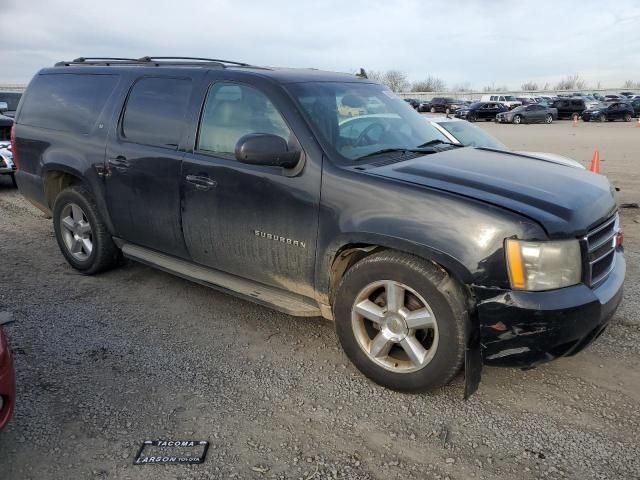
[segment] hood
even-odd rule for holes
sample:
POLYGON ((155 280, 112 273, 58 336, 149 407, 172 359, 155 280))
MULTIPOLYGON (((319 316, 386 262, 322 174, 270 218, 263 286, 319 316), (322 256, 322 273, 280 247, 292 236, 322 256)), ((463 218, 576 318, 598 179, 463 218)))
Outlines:
POLYGON ((540 223, 551 238, 575 237, 584 235, 587 230, 610 216, 615 211, 616 206, 611 187, 606 177, 582 169, 572 168, 552 162, 513 153, 467 147, 454 149, 368 170, 369 174, 407 182, 468 197, 514 211, 540 223))
POLYGON ((525 152, 521 151, 516 153, 529 157, 533 157, 568 166, 582 169, 586 168, 578 162, 570 158, 552 153, 540 152, 525 152))

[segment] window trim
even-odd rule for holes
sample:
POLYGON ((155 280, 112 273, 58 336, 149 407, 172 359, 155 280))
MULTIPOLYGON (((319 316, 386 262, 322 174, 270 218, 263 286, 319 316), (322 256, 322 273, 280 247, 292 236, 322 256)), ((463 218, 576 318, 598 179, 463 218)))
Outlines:
MULTIPOLYGON (((250 83, 235 80, 223 79, 216 79, 211 81, 207 87, 201 103, 195 134, 193 149, 193 154, 201 155, 212 158, 226 160, 237 164, 249 166, 248 164, 243 164, 235 158, 235 153, 215 152, 199 149, 200 132, 204 113, 208 98, 211 91, 216 86, 221 84, 236 85, 254 89, 264 96, 273 106, 277 111, 285 123, 290 132, 291 139, 289 142, 293 141, 302 153, 299 165, 303 164, 304 151, 294 131, 286 117, 278 107, 271 97, 261 89, 250 83)), ((281 167, 261 166, 256 167, 270 169, 281 167)), ((297 170, 298 166, 292 169, 297 170)))
POLYGON ((192 98, 194 91, 194 78, 187 76, 145 75, 143 75, 136 78, 131 85, 128 90, 123 103, 118 120, 116 132, 118 142, 144 146, 177 152, 184 138, 184 134, 192 98), (123 123, 124 117, 132 91, 141 80, 156 78, 161 79, 184 80, 188 80, 191 85, 191 90, 187 102, 185 113, 185 120, 177 143, 175 147, 164 146, 147 143, 143 143, 131 140, 124 136, 123 131, 123 123))

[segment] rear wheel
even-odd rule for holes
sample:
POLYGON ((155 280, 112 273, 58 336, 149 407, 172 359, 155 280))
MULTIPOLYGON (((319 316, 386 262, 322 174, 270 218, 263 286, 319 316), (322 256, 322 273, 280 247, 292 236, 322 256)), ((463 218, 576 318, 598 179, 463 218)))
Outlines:
POLYGON ((56 198, 53 209, 53 220, 56 237, 59 246, 68 263, 74 268, 86 274, 92 274, 109 269, 117 264, 121 254, 100 216, 92 195, 87 189, 79 185, 73 185, 62 191, 56 198))
POLYGON ((432 106, 430 110, 431 113, 436 113, 436 111, 435 107, 432 106))
POLYGON ((513 123, 516 124, 520 124, 522 123, 522 119, 520 115, 515 115, 513 118, 513 123))
POLYGON ((551 124, 553 122, 553 118, 551 114, 547 114, 545 118, 545 123, 547 124, 551 124))
POLYGON ((430 390, 448 383, 461 368, 464 352, 464 326, 468 318, 465 295, 461 287, 445 272, 431 263, 413 256, 397 252, 384 252, 365 258, 347 271, 339 287, 334 304, 337 335, 347 356, 362 373, 377 383, 395 390, 414 392, 430 390))

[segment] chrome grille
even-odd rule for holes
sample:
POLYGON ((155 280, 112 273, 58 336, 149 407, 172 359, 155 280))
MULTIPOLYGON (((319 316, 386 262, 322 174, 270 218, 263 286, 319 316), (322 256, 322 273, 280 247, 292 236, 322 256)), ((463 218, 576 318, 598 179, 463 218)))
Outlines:
POLYGON ((587 272, 587 281, 590 286, 595 287, 604 281, 614 268, 616 242, 619 229, 619 217, 617 213, 597 227, 588 232, 585 238, 587 249, 587 263, 588 267, 587 272))

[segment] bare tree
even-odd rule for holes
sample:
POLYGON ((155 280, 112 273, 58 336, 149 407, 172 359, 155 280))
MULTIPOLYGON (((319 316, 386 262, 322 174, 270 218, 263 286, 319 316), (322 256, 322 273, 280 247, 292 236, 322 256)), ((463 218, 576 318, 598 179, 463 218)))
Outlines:
POLYGON ((370 79, 385 85, 395 92, 400 92, 408 90, 410 85, 407 76, 407 74, 401 71, 392 69, 383 72, 371 70, 367 72, 367 77, 370 79))
POLYGON ((501 86, 497 86, 495 82, 490 85, 484 87, 483 90, 485 92, 496 92, 509 91, 509 87, 506 85, 501 86))
POLYGON ((555 89, 558 90, 565 90, 586 89, 586 82, 577 74, 574 75, 568 76, 564 79, 557 83, 555 89))
POLYGON ((452 87, 452 91, 457 92, 471 92, 472 90, 471 86, 469 82, 465 82, 456 84, 452 87))
POLYGON ((632 81, 634 80, 626 80, 623 85, 623 88, 634 89, 639 89, 640 87, 640 82, 632 81))
POLYGON ((536 82, 530 81, 525 83, 524 83, 521 85, 521 89, 525 91, 537 91, 538 89, 538 85, 536 82))
POLYGON ((551 85, 547 82, 546 82, 543 87, 542 90, 547 91, 551 89, 551 85))
POLYGON ((440 92, 446 90, 446 85, 444 81, 440 78, 429 75, 426 79, 414 82, 411 87, 411 91, 416 92, 440 92))

